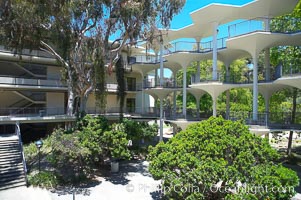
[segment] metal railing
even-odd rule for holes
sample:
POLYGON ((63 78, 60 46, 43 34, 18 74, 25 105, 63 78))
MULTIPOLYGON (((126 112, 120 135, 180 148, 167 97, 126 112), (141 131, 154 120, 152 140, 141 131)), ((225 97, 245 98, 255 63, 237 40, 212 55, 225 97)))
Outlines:
POLYGON ((163 81, 162 87, 160 84, 160 79, 157 80, 157 81, 153 78, 151 79, 145 79, 144 82, 144 89, 149 88, 163 87, 164 88, 181 88, 183 85, 184 84, 180 81, 170 78, 165 78, 163 81))
MULTIPOLYGON (((300 65, 301 61, 298 60, 294 61, 283 61, 276 67, 271 67, 269 71, 270 72, 268 72, 266 68, 259 68, 258 71, 258 83, 268 83, 273 81, 281 77, 288 76, 292 76, 301 75, 301 63, 300 65), (269 77, 266 76, 267 73, 269 73, 269 77)), ((201 72, 199 82, 196 77, 197 75, 192 73, 191 77, 190 84, 195 84, 203 82, 212 82, 217 81, 225 83, 234 84, 252 84, 253 82, 253 70, 244 71, 239 74, 240 73, 226 75, 226 72, 222 71, 218 71, 217 74, 217 79, 213 81, 212 68, 211 71, 207 70, 205 74, 201 72)))
POLYGON ((281 61, 281 63, 277 66, 276 70, 277 72, 278 78, 282 77, 289 76, 301 75, 301 60, 297 58, 296 59, 290 60, 281 61))
POLYGON ((0 86, 1 84, 14 85, 21 85, 34 86, 51 87, 66 87, 60 80, 56 80, 38 79, 31 79, 14 77, 0 76, 0 86))
POLYGON ((16 134, 18 137, 18 141, 21 153, 23 166, 24 173, 26 184, 27 185, 28 185, 27 172, 27 168, 26 163, 25 156, 23 148, 23 144, 21 136, 20 125, 19 127, 19 122, 16 122, 15 129, 16 134))
MULTIPOLYGON (((21 54, 23 56, 34 56, 44 58, 49 58, 54 59, 56 58, 52 55, 46 52, 38 50, 34 50, 24 49, 21 54)), ((0 45, 0 52, 15 54, 17 53, 11 50, 6 49, 3 45, 0 45)))
POLYGON ((60 107, 53 108, 39 107, 28 107, 26 108, 0 108, 0 116, 9 117, 38 117, 50 116, 59 115, 65 115, 66 113, 66 108, 60 107))
POLYGON ((297 111, 295 118, 295 122, 293 123, 292 117, 292 113, 290 112, 262 112, 257 114, 257 119, 253 121, 253 114, 252 112, 242 111, 235 112, 231 111, 230 114, 229 119, 232 120, 237 121, 235 120, 240 120, 244 121, 247 125, 258 125, 267 127, 272 128, 286 129, 289 128, 296 128, 300 129, 301 127, 301 113, 297 111))
MULTIPOLYGON (((160 63, 160 58, 159 56, 149 55, 134 55, 133 57, 137 58, 136 59, 136 64, 155 64, 160 63)), ((166 61, 163 57, 163 62, 167 62, 166 61)))
MULTIPOLYGON (((127 82, 126 85, 126 91, 141 91, 142 89, 142 83, 137 83, 134 85, 129 85, 127 82)), ((118 83, 116 82, 110 82, 106 83, 106 86, 107 90, 117 91, 118 87, 118 83)))
POLYGON ((249 20, 245 20, 241 22, 234 24, 230 25, 228 28, 228 32, 229 38, 231 38, 239 36, 256 32, 265 32, 280 33, 284 33, 289 34, 299 32, 301 31, 301 29, 296 28, 295 23, 300 23, 300 19, 294 18, 284 18, 282 19, 278 18, 274 20, 274 18, 260 17, 258 18, 251 19, 249 20))
MULTIPOLYGON (((203 42, 197 43, 199 42, 191 42, 183 41, 179 41, 170 44, 171 47, 167 49, 164 50, 164 55, 166 55, 179 52, 183 52, 200 53, 205 53, 209 52, 213 50, 213 41, 203 42)), ((227 37, 223 37, 225 38, 219 38, 217 41, 217 49, 221 49, 226 48, 226 41, 227 37)))
MULTIPOLYGON (((125 107, 123 110, 124 114, 139 115, 156 117, 159 116, 159 109, 155 107, 144 107, 143 109, 140 107, 125 107)), ((109 114, 116 115, 120 113, 120 108, 118 107, 109 107, 105 108, 105 114, 109 114)), ((101 114, 101 112, 100 108, 96 107, 90 107, 86 109, 86 113, 89 114, 101 114)))

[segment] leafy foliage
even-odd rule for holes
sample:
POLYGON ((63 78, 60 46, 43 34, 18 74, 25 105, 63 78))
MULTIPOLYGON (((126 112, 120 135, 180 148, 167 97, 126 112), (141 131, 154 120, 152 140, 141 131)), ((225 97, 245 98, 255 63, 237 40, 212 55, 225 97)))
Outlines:
MULTIPOLYGON (((129 139, 136 141, 145 140, 151 140, 157 133, 157 125, 148 125, 147 123, 137 122, 126 119, 121 123, 109 125, 108 121, 106 118, 99 116, 94 117, 89 115, 87 115, 79 121, 74 129, 66 131, 62 129, 57 129, 49 136, 43 140, 44 144, 41 150, 42 167, 47 164, 50 170, 40 175, 31 175, 32 179, 32 184, 37 185, 45 184, 46 188, 50 184, 54 185, 58 184, 75 183, 81 182, 90 176, 94 168, 103 164, 105 160, 112 159, 129 159, 131 156, 128 146, 129 139), (53 180, 51 180, 48 173, 55 173, 53 180)), ((34 173, 37 167, 38 150, 34 143, 32 143, 25 147, 25 153, 30 170, 34 173)))
POLYGON ((33 175, 29 175, 28 178, 29 184, 35 186, 39 186, 45 188, 53 188, 59 185, 59 179, 57 174, 53 172, 49 171, 43 171, 33 175))
POLYGON ((206 121, 190 125, 186 130, 181 132, 171 139, 166 143, 161 142, 155 147, 150 149, 149 161, 151 161, 149 169, 154 178, 163 180, 162 188, 166 197, 172 199, 267 199, 289 199, 295 193, 292 188, 298 185, 298 179, 296 173, 291 170, 287 169, 276 163, 279 158, 279 154, 270 146, 267 140, 258 137, 250 133, 247 127, 239 122, 234 122, 225 120, 221 117, 217 118, 212 117, 206 121), (245 192, 242 188, 233 193, 231 189, 235 189, 238 183, 243 183, 248 188, 261 186, 269 188, 273 186, 278 187, 290 187, 291 190, 286 192, 273 192, 261 190, 256 192, 252 191, 245 192), (177 188, 185 188, 180 190, 177 188))
POLYGON ((102 135, 101 141, 106 153, 105 156, 115 159, 129 159, 130 157, 130 153, 127 147, 128 147, 128 141, 123 124, 113 124, 112 128, 113 129, 108 131, 104 132, 103 137, 102 135))
POLYGON ((122 122, 123 126, 124 124, 126 134, 128 139, 133 141, 133 145, 138 145, 141 140, 147 141, 151 141, 157 134, 158 130, 158 126, 157 124, 149 125, 148 123, 144 122, 138 122, 133 120, 125 119, 122 122))

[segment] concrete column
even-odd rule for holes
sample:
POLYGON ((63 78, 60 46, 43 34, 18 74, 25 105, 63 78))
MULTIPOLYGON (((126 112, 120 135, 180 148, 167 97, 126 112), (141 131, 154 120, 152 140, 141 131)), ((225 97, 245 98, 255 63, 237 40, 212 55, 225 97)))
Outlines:
POLYGON ((217 40, 218 28, 218 24, 217 22, 213 22, 212 26, 213 28, 213 45, 212 43, 213 47, 213 80, 217 80, 218 76, 217 78, 217 40))
POLYGON ((200 61, 197 61, 197 68, 196 79, 196 83, 200 83, 200 61))
POLYGON ((266 16, 264 20, 265 27, 265 31, 269 32, 270 30, 270 20, 269 16, 266 16))
POLYGON ((258 55, 255 53, 253 56, 253 119, 255 122, 258 118, 258 55))
POLYGON ((197 47, 197 51, 200 52, 200 47, 201 37, 196 37, 195 40, 196 38, 197 47))
POLYGON ((196 101, 197 115, 198 120, 200 117, 200 98, 197 98, 196 96, 196 101))
POLYGON ((187 86, 186 88, 187 82, 187 66, 184 66, 183 69, 183 114, 186 119, 186 114, 187 98, 187 86))
POLYGON ((213 103, 212 107, 213 111, 213 117, 216 117, 217 115, 217 111, 216 106, 217 108, 216 101, 217 103, 217 98, 212 96, 213 103))
POLYGON ((266 68, 265 76, 266 80, 271 80, 271 74, 270 59, 270 48, 266 48, 265 51, 265 70, 266 68))
MULTIPOLYGON (((195 79, 196 78, 195 80, 197 84, 198 83, 200 82, 200 61, 197 61, 197 71, 195 79)), ((200 44, 201 40, 201 37, 196 37, 195 40, 196 38, 197 46, 197 51, 200 52, 200 48, 201 48, 200 44)))
POLYGON ((160 87, 163 87, 163 79, 164 75, 163 60, 163 45, 161 41, 160 48, 160 87))
POLYGON ((173 135, 174 137, 177 133, 177 125, 175 124, 173 124, 173 135))
POLYGON ((226 119, 229 119, 230 117, 230 90, 227 90, 226 93, 226 119))
MULTIPOLYGON (((173 93, 173 112, 175 115, 177 107, 176 106, 176 98, 177 92, 176 89, 173 93)), ((173 85, 174 83, 174 88, 177 88, 177 84, 176 77, 177 71, 175 70, 171 71, 173 72, 173 77, 174 81, 173 85)))
POLYGON ((141 73, 142 79, 142 83, 141 98, 141 113, 144 114, 144 99, 145 101, 144 97, 145 99, 144 90, 144 77, 143 73, 141 73))
POLYGON ((176 97, 177 91, 174 91, 173 94, 173 113, 175 114, 177 110, 176 99, 176 97))
MULTIPOLYGON (((229 119, 230 115, 230 90, 227 90, 226 93, 226 118, 229 119)), ((229 84, 230 79, 229 64, 225 64, 226 68, 226 80, 229 84)))
POLYGON ((268 124, 269 120, 269 106, 270 96, 265 96, 264 100, 265 98, 265 120, 266 126, 268 124))
POLYGON ((163 98, 160 98, 160 134, 159 141, 163 141, 163 98))
POLYGON ((159 70, 155 69, 155 84, 154 82, 155 85, 153 86, 156 86, 158 82, 158 71, 159 70))

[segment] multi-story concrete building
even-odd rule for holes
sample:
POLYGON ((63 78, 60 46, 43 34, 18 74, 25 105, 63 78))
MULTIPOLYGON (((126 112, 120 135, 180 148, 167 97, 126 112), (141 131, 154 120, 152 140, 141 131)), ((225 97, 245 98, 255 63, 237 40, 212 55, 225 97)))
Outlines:
MULTIPOLYGON (((285 3, 281 0, 257 0, 241 6, 212 4, 191 13, 193 24, 177 30, 163 30, 163 44, 153 49, 153 56, 142 53, 141 48, 133 48, 131 56, 136 62, 126 62, 128 71, 126 75, 127 93, 124 112, 129 115, 143 118, 148 117, 159 117, 171 120, 179 118, 183 119, 200 120, 199 105, 200 97, 206 93, 211 95, 213 103, 212 107, 213 117, 217 115, 217 99, 220 94, 233 88, 251 88, 253 95, 253 111, 246 121, 251 124, 268 126, 273 124, 272 115, 269 111, 269 100, 273 93, 288 87, 295 87, 300 89, 299 68, 287 62, 283 62, 281 67, 270 66, 270 53, 269 48, 277 46, 292 45, 300 45, 301 34, 297 31, 286 30, 281 32, 270 27, 273 17, 292 12, 298 0, 290 0, 285 3), (230 81, 230 65, 234 60, 248 56, 253 62, 251 79, 243 83, 230 81), (200 68, 191 81, 186 79, 187 67, 193 62, 198 62, 204 60, 212 60, 213 65, 207 67, 211 75, 210 79, 200 76, 200 68), (154 107, 154 100, 159 99, 161 103, 165 97, 173 92, 173 109, 161 108, 161 112, 154 107), (186 111, 187 91, 196 97, 197 108, 193 115, 186 111), (258 63, 259 53, 265 50, 265 78, 258 80, 258 63), (266 113, 258 113, 258 94, 263 94, 266 106, 266 113), (176 96, 180 91, 183 95, 183 105, 180 110, 176 104, 176 96), (176 74, 180 69, 184 70, 183 83, 176 83, 176 74), (218 60, 226 66, 226 73, 222 76, 219 72, 217 66, 218 60), (164 78, 163 69, 168 67, 172 72, 174 79, 164 78), (181 39, 194 38, 195 42, 186 42, 181 39), (227 27, 222 38, 219 29, 227 27), (163 46, 168 46, 164 51, 163 46), (149 78, 150 73, 153 78, 149 78)), ((0 124, 21 123, 21 133, 50 132, 56 124, 74 120, 74 118, 66 115, 67 88, 61 81, 61 68, 53 57, 41 51, 32 51, 24 50, 22 58, 1 47, 0 58, 0 124)), ((119 112, 116 92, 117 88, 117 82, 114 74, 107 76, 107 115, 112 117, 119 112)), ((97 114, 93 93, 88 99, 86 113, 97 114)), ((229 108, 229 94, 227 100, 227 111, 225 117, 234 118, 229 108)), ((129 59, 128 55, 123 55, 125 60, 129 59)), ((1 126, 3 130, 7 126, 1 126)))
MULTIPOLYGON (((211 97, 213 102, 212 109, 212 115, 217 117, 217 99, 219 95, 234 88, 251 88, 253 95, 252 113, 231 113, 229 105, 229 95, 227 95, 227 110, 224 117, 231 119, 235 119, 242 118, 246 120, 247 124, 256 125, 251 127, 253 131, 261 134, 269 132, 272 129, 291 129, 301 127, 296 124, 289 123, 291 116, 286 116, 281 119, 274 120, 276 115, 270 112, 269 107, 269 100, 274 93, 283 89, 293 87, 301 89, 300 66, 294 66, 293 61, 284 61, 276 66, 271 66, 270 61, 270 48, 280 46, 300 46, 301 36, 300 31, 292 30, 287 27, 281 30, 271 26, 274 17, 292 12, 298 1, 296 0, 290 0, 285 2, 280 0, 257 0, 241 6, 226 5, 218 4, 212 4, 191 13, 193 24, 177 30, 171 30, 163 31, 163 42, 161 48, 167 45, 168 49, 164 51, 164 59, 169 60, 161 66, 161 70, 165 67, 172 70, 174 77, 179 69, 183 70, 183 79, 182 88, 172 86, 172 87, 165 88, 163 83, 163 88, 149 88, 145 92, 154 96, 162 100, 171 92, 180 91, 183 95, 183 106, 180 117, 176 112, 177 108, 174 103, 173 118, 191 119, 197 121, 201 117, 199 113, 199 102, 202 95, 208 93, 211 97), (232 62, 240 58, 249 58, 252 62, 251 75, 247 81, 241 82, 236 82, 230 79, 231 76, 229 68, 232 62), (191 81, 186 79, 187 67, 193 62, 205 61, 203 60, 212 60, 212 66, 208 66, 208 70, 211 76, 210 78, 201 76, 199 62, 197 72, 191 81), (188 92, 192 94, 195 98, 197 103, 197 110, 193 116, 188 112, 186 106, 188 92), (259 79, 258 59, 261 52, 265 53, 264 60, 264 77, 259 79), (266 110, 262 113, 258 112, 258 97, 260 93, 264 97, 266 110), (226 68, 225 74, 220 74, 217 65, 218 61, 222 62, 226 68), (224 29, 224 33, 222 37, 221 30, 224 29)), ((183 128, 190 122, 186 120, 171 120, 183 128)))
MULTIPOLYGON (((299 0, 257 0, 241 6, 212 4, 191 13, 193 24, 177 30, 162 30, 163 43, 153 48, 151 56, 141 52, 141 49, 133 50, 131 57, 135 57, 135 62, 126 62, 128 71, 126 75, 127 91, 125 109, 126 116, 141 119, 160 119, 162 129, 163 119, 184 128, 192 121, 197 121, 207 118, 199 113, 200 97, 207 92, 212 98, 212 116, 218 116, 217 99, 219 95, 234 88, 251 88, 253 95, 252 113, 231 113, 229 105, 229 95, 227 95, 227 110, 224 117, 231 119, 242 118, 251 126, 251 130, 260 134, 264 134, 273 130, 283 129, 287 130, 296 129, 300 130, 300 124, 290 124, 290 116, 275 119, 273 114, 269 109, 269 100, 274 93, 283 89, 293 87, 301 89, 301 66, 295 66, 290 62, 285 62, 276 66, 271 66, 269 48, 279 46, 301 46, 301 30, 292 32, 288 29, 284 31, 276 31, 270 25, 274 17, 292 12, 299 0), (236 82, 230 79, 230 64, 236 59, 250 57, 252 65, 250 80, 243 82, 236 82), (191 81, 186 79, 187 67, 193 62, 199 62, 204 60, 212 60, 212 66, 207 67, 210 74, 210 79, 201 76, 199 65, 196 73, 191 81), (154 100, 159 99, 161 103, 169 94, 173 94, 173 105, 169 108, 164 108, 162 103, 158 109, 154 107, 154 100), (259 55, 264 49, 265 55, 264 77, 258 80, 258 61, 259 55), (188 91, 196 98, 197 109, 193 112, 188 112, 186 104, 188 91), (260 93, 264 97, 266 109, 264 113, 258 112, 258 97, 260 93), (227 67, 224 76, 219 73, 217 64, 219 60, 227 67), (176 104, 176 97, 180 92, 183 96, 183 105, 180 109, 176 104), (164 78, 163 68, 171 69, 174 78, 164 78), (183 69, 183 83, 176 82, 176 73, 183 69), (224 27, 226 34, 221 37, 221 31, 224 27), (186 39, 183 43, 180 39, 186 39)), ((20 124, 20 130, 16 130, 23 135, 44 135, 51 132, 54 127, 65 122, 74 121, 76 117, 66 116, 67 88, 61 81, 61 68, 52 56, 40 51, 23 51, 22 59, 1 46, 0 51, 0 116, 1 132, 7 133, 11 132, 9 124, 20 124)), ((114 74, 107 76, 107 117, 114 119, 118 118, 117 83, 114 74)), ((90 114, 98 114, 93 93, 88 99, 86 112, 90 114)), ((128 61, 128 57, 124 54, 124 59, 128 61)))

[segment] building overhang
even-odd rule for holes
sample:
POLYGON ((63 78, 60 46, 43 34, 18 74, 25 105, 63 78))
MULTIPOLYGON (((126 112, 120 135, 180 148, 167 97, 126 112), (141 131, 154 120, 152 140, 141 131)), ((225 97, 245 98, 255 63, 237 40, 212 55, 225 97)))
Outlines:
POLYGON ((289 45, 296 46, 300 46, 301 44, 301 31, 300 33, 290 34, 281 33, 261 32, 255 32, 243 35, 242 35, 228 39, 227 42, 227 48, 230 49, 236 49, 243 50, 250 53, 252 55, 260 53, 260 51, 266 48, 270 48, 271 47, 284 45, 289 46, 289 45))

